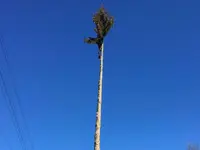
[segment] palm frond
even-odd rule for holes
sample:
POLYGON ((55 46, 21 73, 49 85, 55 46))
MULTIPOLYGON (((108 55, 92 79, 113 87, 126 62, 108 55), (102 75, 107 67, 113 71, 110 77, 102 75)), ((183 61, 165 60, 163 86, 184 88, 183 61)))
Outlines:
POLYGON ((103 42, 104 37, 106 36, 112 27, 114 23, 114 17, 110 16, 107 11, 103 8, 105 7, 101 7, 97 13, 95 14, 94 14, 93 18, 92 18, 95 25, 94 31, 96 32, 97 36, 96 38, 92 38, 90 37, 84 40, 86 43, 93 44, 97 44, 99 48, 100 49, 101 49, 101 45, 103 42))
POLYGON ((105 7, 101 7, 99 11, 93 16, 93 22, 94 22, 96 26, 95 30, 97 34, 98 37, 104 38, 107 34, 113 25, 114 23, 114 18, 108 14, 104 8, 105 7))
POLYGON ((98 38, 97 38, 87 37, 89 38, 85 38, 84 41, 85 43, 92 44, 97 44, 98 38))

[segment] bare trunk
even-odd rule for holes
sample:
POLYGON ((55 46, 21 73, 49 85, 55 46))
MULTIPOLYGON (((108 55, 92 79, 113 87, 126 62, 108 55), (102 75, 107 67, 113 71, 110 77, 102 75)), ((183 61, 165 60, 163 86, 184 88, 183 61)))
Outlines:
POLYGON ((98 84, 98 99, 97 103, 96 118, 95 130, 94 145, 94 150, 100 150, 100 137, 101 121, 101 114, 102 98, 102 89, 103 73, 103 57, 104 49, 104 45, 103 43, 101 49, 100 64, 100 71, 99 75, 100 77, 98 84))

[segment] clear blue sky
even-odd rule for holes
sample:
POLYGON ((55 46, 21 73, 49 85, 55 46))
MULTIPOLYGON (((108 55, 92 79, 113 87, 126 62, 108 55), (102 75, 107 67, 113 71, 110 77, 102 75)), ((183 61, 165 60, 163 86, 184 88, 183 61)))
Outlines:
MULTIPOLYGON (((199 143, 200 137, 199 129, 200 125, 200 22, 200 0, 125 0, 105 0, 105 6, 116 19, 116 24, 105 40, 105 59, 103 88, 103 105, 101 146, 103 150, 185 150, 188 143, 199 143)), ((97 94, 97 86, 99 66, 96 46, 84 44, 83 37, 96 35, 93 30, 92 15, 100 7, 100 1, 95 0, 17 0, 0 0, 0 32, 4 37, 10 62, 26 119, 34 145, 34 150, 92 150, 97 94)), ((0 150, 22 150, 19 143, 15 129, 11 121, 11 117, 7 108, 6 102, 0 92, 0 150)), ((3 70, 10 94, 17 108, 16 113, 20 118, 19 112, 11 83, 11 78, 0 51, 0 66, 3 70)), ((24 137, 28 140, 27 131, 23 130, 24 137)), ((23 126, 24 122, 21 118, 19 125, 23 126)), ((27 141, 27 150, 31 150, 27 141)))

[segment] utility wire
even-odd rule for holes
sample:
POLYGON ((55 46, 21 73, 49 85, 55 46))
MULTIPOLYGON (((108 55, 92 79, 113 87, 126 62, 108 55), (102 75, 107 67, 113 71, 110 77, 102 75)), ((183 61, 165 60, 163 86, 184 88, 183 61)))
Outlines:
POLYGON ((12 121, 17 133, 20 144, 21 144, 22 150, 26 150, 24 139, 22 134, 22 130, 21 130, 17 116, 15 112, 15 108, 14 104, 13 104, 11 99, 8 93, 8 92, 5 80, 4 79, 2 71, 0 69, 0 80, 3 82, 1 82, 2 84, 1 85, 2 93, 5 93, 3 94, 8 103, 8 109, 11 115, 12 121))
POLYGON ((32 139, 31 138, 30 130, 28 125, 27 124, 26 118, 24 114, 24 112, 22 108, 21 102, 21 98, 18 92, 17 87, 15 83, 14 77, 11 66, 9 62, 7 51, 7 49, 4 43, 4 39, 2 35, 0 35, 0 47, 2 51, 6 64, 8 68, 8 70, 10 74, 13 87, 14 93, 17 101, 18 107, 19 105, 19 109, 24 125, 26 130, 26 134, 27 133, 31 148, 31 150, 34 150, 34 144, 32 139))

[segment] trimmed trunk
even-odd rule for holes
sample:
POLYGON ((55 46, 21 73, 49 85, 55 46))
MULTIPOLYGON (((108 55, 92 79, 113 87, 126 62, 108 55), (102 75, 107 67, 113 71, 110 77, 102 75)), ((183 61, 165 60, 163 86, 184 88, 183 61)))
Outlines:
POLYGON ((99 76, 100 76, 98 84, 98 98, 97 103, 96 118, 95 130, 94 145, 94 150, 100 150, 100 137, 101 121, 101 114, 102 98, 102 89, 103 73, 103 58, 104 48, 104 44, 102 44, 100 57, 100 69, 99 76))

